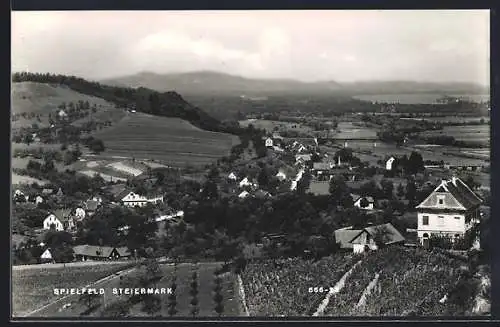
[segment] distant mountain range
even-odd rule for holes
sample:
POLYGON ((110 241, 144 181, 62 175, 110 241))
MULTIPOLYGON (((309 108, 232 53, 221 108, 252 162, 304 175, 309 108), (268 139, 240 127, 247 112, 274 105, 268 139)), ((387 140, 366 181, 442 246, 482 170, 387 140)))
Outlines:
POLYGON ((128 87, 144 87, 162 92, 174 91, 187 95, 202 95, 263 96, 281 94, 334 94, 347 96, 377 94, 407 94, 430 93, 443 95, 448 94, 489 94, 489 87, 477 84, 455 82, 447 83, 403 81, 364 81, 348 83, 341 83, 333 81, 315 82, 305 82, 289 79, 255 79, 210 71, 201 71, 184 73, 160 74, 149 72, 142 72, 137 74, 114 78, 99 80, 104 84, 128 87))

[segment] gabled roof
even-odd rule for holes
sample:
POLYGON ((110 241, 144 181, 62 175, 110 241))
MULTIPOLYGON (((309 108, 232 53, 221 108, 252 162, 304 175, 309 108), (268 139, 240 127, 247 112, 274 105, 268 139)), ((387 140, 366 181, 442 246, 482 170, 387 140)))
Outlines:
POLYGON ((348 248, 348 249, 353 247, 352 243, 350 241, 362 231, 360 230, 355 230, 348 228, 343 228, 341 229, 335 230, 334 234, 336 243, 339 243, 341 248, 348 248))
POLYGON ((114 248, 115 247, 104 246, 82 245, 78 245, 73 248, 74 254, 77 255, 82 255, 94 257, 99 257, 106 258, 110 256, 114 248))
POLYGON ((445 208, 450 206, 455 207, 461 207, 467 210, 481 204, 484 201, 478 196, 460 179, 456 177, 452 177, 452 179, 448 180, 443 180, 434 190, 429 196, 416 207, 417 209, 434 207, 433 203, 436 203, 437 199, 437 195, 440 193, 450 194, 452 198, 450 199, 446 199, 445 208))
POLYGON ((131 254, 130 250, 126 247, 117 247, 116 249, 119 255, 123 257, 128 256, 132 255, 131 254))
POLYGON ((385 224, 367 227, 362 230, 354 237, 349 241, 354 244, 358 238, 365 232, 374 237, 380 233, 383 243, 387 245, 404 241, 405 239, 397 229, 390 223, 385 224))
POLYGON ((57 209, 50 214, 52 214, 62 222, 63 221, 67 220, 67 219, 71 214, 71 209, 57 209))
POLYGON ((118 184, 116 185, 112 185, 111 187, 107 188, 107 192, 115 198, 118 199, 120 199, 127 195, 130 192, 126 186, 127 185, 122 184, 118 184))

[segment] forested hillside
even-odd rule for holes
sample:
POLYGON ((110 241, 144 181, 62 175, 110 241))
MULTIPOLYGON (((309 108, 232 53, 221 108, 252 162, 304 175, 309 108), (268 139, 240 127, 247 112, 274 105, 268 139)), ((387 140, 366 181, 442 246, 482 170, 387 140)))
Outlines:
POLYGON ((210 131, 225 132, 235 132, 234 126, 230 127, 223 124, 200 109, 187 102, 176 92, 159 92, 144 88, 129 88, 104 85, 73 76, 21 72, 23 73, 14 73, 12 79, 13 83, 30 81, 33 82, 64 85, 75 91, 88 95, 101 98, 118 106, 131 109, 150 114, 168 117, 175 117, 187 120, 197 127, 210 131))

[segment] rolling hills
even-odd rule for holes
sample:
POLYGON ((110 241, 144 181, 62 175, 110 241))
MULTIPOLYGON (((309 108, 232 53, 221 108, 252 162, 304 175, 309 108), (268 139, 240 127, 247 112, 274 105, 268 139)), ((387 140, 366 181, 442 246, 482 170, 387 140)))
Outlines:
POLYGON ((92 107, 95 103, 95 110, 92 115, 72 122, 72 126, 77 126, 91 119, 95 121, 111 121, 110 126, 95 131, 93 135, 103 140, 106 150, 95 159, 115 161, 130 158, 157 160, 169 166, 192 165, 204 165, 228 154, 231 147, 240 142, 237 136, 225 133, 225 125, 198 108, 185 101, 180 95, 174 92, 161 93, 143 88, 137 90, 107 86, 77 78, 59 75, 14 73, 13 94, 13 111, 19 113, 23 112, 36 114, 38 117, 33 116, 21 117, 13 123, 13 127, 28 126, 36 122, 40 127, 48 127, 49 113, 54 117, 60 104, 69 102, 88 101, 92 107))
POLYGON ((305 82, 289 79, 255 79, 209 71, 194 72, 167 74, 158 74, 150 72, 142 72, 137 74, 103 80, 102 83, 126 87, 144 87, 156 90, 161 92, 174 90, 184 95, 231 95, 235 96, 246 95, 261 96, 283 94, 324 94, 349 96, 371 94, 413 94, 417 93, 448 94, 489 94, 489 88, 471 83, 457 83, 453 82, 447 83, 404 81, 364 81, 344 83, 333 81, 305 82))

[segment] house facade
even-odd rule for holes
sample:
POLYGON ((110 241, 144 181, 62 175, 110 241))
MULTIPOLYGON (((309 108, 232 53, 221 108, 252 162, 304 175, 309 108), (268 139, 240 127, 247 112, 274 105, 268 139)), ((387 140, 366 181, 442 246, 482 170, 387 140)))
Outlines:
POLYGON ((62 221, 57 217, 53 214, 51 214, 45 218, 43 222, 43 228, 48 230, 53 228, 57 231, 62 231, 64 230, 64 226, 62 221))
POLYGON ((265 146, 268 147, 273 147, 273 139, 271 138, 267 138, 265 141, 265 146))
POLYGON ((428 244, 429 238, 434 235, 448 237, 452 239, 463 236, 475 223, 479 222, 480 216, 480 210, 479 208, 483 201, 459 178, 454 177, 449 180, 444 180, 437 186, 433 192, 416 207, 418 214, 418 225, 417 232, 419 240, 423 246, 428 244))
POLYGON ((390 157, 386 162, 385 169, 386 167, 386 170, 390 171, 394 169, 395 160, 397 160, 393 157, 390 157))

